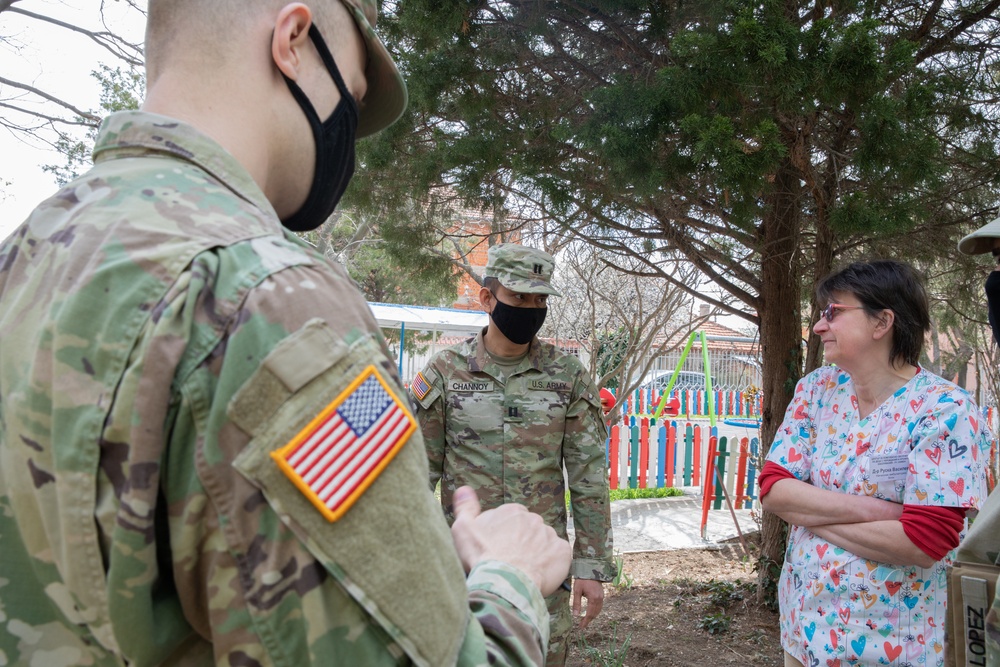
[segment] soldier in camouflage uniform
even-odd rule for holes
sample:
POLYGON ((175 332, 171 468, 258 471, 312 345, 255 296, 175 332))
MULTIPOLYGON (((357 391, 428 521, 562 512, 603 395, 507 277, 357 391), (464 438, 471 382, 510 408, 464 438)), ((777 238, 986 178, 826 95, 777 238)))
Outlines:
MULTIPOLYGON (((1000 498, 994 490, 971 524, 969 531, 955 553, 955 560, 972 563, 1000 565, 1000 498)), ((995 342, 1000 343, 1000 217, 978 229, 960 240, 958 248, 961 252, 971 255, 992 253, 995 264, 986 281, 985 287, 988 309, 988 319, 991 325, 995 342)), ((998 577, 995 595, 985 621, 986 667, 1000 667, 1000 579, 998 577)), ((961 629, 950 628, 949 639, 961 633, 961 629)))
POLYGON ((513 504, 481 515, 472 490, 460 490, 458 518, 451 532, 425 483, 428 473, 422 438, 371 312, 347 274, 282 227, 314 228, 328 216, 351 172, 355 134, 373 134, 395 120, 406 104, 403 82, 373 30, 376 0, 328 0, 284 5, 266 0, 150 0, 147 37, 148 97, 143 111, 116 114, 105 120, 95 144, 95 167, 41 204, 0 250, 0 665, 430 665, 539 664, 549 635, 544 594, 556 590, 569 568, 572 549, 536 516, 513 504))
MULTIPOLYGON (((584 626, 599 613, 603 602, 603 583, 614 577, 606 456, 606 431, 598 389, 578 359, 535 337, 544 319, 548 295, 559 295, 550 283, 555 261, 547 253, 512 243, 490 247, 480 301, 491 317, 487 328, 471 339, 436 354, 410 385, 429 458, 431 489, 441 480, 441 501, 449 521, 453 521, 453 493, 464 484, 478 490, 485 508, 511 502, 522 503, 539 514, 563 537, 568 533, 563 465, 568 479, 575 536, 573 578, 573 612, 580 614, 581 597, 588 598, 584 626)), ((552 622, 547 665, 564 664, 572 624, 568 585, 547 599, 552 622)))

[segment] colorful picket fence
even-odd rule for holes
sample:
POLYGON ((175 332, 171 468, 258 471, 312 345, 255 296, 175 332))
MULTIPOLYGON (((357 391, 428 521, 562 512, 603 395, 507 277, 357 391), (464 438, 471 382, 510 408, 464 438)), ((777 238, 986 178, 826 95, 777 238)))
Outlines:
POLYGON ((723 509, 724 493, 716 487, 718 479, 725 480, 725 485, 734 509, 749 509, 757 496, 755 485, 758 469, 759 438, 718 436, 718 428, 688 423, 679 426, 675 420, 656 424, 654 420, 643 418, 612 425, 607 443, 607 453, 610 476, 610 488, 642 488, 699 487, 716 509, 723 509), (709 454, 713 443, 715 452, 714 461, 718 474, 712 476, 710 489, 706 483, 702 473, 708 470, 709 454))
MULTIPOLYGON (((741 391, 713 390, 715 416, 721 417, 759 417, 762 411, 762 401, 760 393, 752 393, 741 391)), ((709 406, 708 393, 703 390, 683 390, 670 392, 679 402, 678 415, 691 416, 709 416, 709 406)), ((622 414, 629 415, 652 415, 655 410, 654 405, 659 398, 650 388, 636 390, 627 395, 621 408, 622 414)))

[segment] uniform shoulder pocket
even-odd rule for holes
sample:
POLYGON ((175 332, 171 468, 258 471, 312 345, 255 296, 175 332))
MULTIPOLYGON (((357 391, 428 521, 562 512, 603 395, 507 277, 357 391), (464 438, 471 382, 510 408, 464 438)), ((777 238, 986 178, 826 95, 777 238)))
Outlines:
POLYGON ((413 398, 424 410, 428 410, 434 403, 437 399, 443 395, 443 380, 436 371, 427 368, 422 371, 417 373, 410 385, 410 392, 413 398))
POLYGON ((428 470, 424 447, 406 398, 376 338, 367 335, 348 345, 320 320, 310 322, 277 346, 231 401, 228 416, 253 438, 233 466, 262 492, 268 504, 326 570, 397 641, 417 664, 451 664, 459 651, 468 617, 465 581, 443 514, 427 487, 428 470), (428 624, 427 608, 435 608, 436 620, 428 624))

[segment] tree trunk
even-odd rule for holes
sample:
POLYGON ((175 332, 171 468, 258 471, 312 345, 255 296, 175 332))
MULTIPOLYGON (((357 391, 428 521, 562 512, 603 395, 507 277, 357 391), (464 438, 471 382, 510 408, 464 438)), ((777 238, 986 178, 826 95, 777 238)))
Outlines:
MULTIPOLYGON (((801 272, 798 251, 800 212, 799 202, 800 184, 796 171, 789 161, 784 161, 775 175, 773 191, 767 196, 764 216, 759 236, 762 260, 760 307, 759 311, 763 366, 763 409, 761 429, 761 451, 763 456, 769 448, 793 394, 802 369, 801 272)), ((772 607, 776 605, 777 581, 783 560, 786 534, 784 523, 778 516, 764 512, 761 533, 761 555, 758 564, 758 596, 772 607)))
MULTIPOLYGON (((817 206, 816 219, 816 244, 814 256, 813 275, 813 284, 811 288, 830 272, 833 262, 834 236, 829 224, 828 210, 821 203, 817 206)), ((811 331, 811 324, 819 318, 819 308, 815 301, 814 295, 811 294, 810 327, 807 337, 807 347, 805 365, 805 372, 810 372, 821 365, 823 350, 820 339, 811 331)))

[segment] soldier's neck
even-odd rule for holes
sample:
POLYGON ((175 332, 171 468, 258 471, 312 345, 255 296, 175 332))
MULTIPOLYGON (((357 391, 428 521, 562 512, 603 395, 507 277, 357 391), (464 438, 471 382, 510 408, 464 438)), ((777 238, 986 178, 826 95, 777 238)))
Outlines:
POLYGON ((531 343, 521 344, 515 344, 507 338, 494 326, 489 325, 483 337, 484 342, 487 352, 494 357, 505 358, 516 358, 523 357, 528 351, 531 343))

